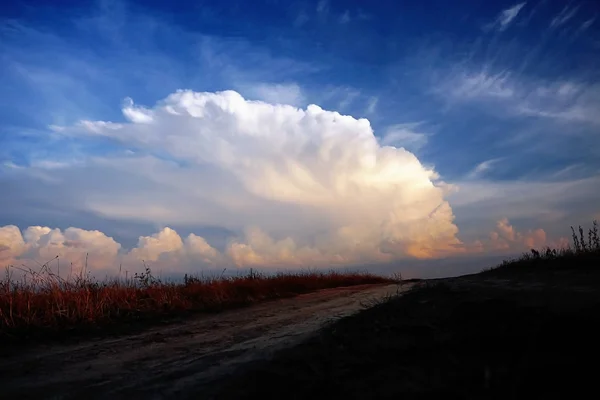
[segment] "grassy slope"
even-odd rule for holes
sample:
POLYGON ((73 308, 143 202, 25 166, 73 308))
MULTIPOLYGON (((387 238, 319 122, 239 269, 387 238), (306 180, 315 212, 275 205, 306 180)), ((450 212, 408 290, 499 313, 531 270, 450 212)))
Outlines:
POLYGON ((580 246, 574 251, 533 253, 503 264, 499 268, 476 275, 427 283, 409 293, 334 323, 308 342, 282 352, 269 361, 255 366, 250 371, 238 371, 215 389, 204 388, 202 398, 336 398, 353 399, 376 398, 461 398, 576 398, 583 394, 595 392, 597 361, 600 354, 600 248, 597 241, 584 249, 580 246))

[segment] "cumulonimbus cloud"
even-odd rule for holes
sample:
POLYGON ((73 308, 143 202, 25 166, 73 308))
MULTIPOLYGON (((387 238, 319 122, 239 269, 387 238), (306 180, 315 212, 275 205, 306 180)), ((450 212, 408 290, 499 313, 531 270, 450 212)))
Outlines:
MULTIPOLYGON (((306 109, 247 100, 235 91, 201 93, 183 90, 172 94, 151 108, 136 105, 128 98, 122 110, 127 122, 84 121, 72 126, 53 128, 56 135, 70 135, 84 141, 106 136, 118 142, 129 154, 106 157, 93 157, 74 171, 64 168, 51 171, 54 178, 76 184, 77 174, 92 173, 98 178, 80 184, 85 188, 82 203, 86 210, 109 218, 159 223, 164 226, 218 226, 237 233, 220 252, 201 237, 193 235, 183 239, 173 230, 164 230, 151 237, 140 238, 138 245, 127 255, 156 260, 175 254, 202 259, 204 264, 279 265, 319 264, 388 261, 405 257, 429 258, 461 251, 452 209, 445 199, 449 186, 440 181, 435 171, 422 165, 416 156, 395 143, 396 147, 380 145, 368 120, 355 118, 310 105, 306 109), (138 181, 147 182, 145 189, 139 188, 138 181), (95 187, 105 180, 101 190, 95 187)), ((120 250, 107 244, 113 254, 120 250)), ((12 227, 7 235, 18 236, 12 227)))

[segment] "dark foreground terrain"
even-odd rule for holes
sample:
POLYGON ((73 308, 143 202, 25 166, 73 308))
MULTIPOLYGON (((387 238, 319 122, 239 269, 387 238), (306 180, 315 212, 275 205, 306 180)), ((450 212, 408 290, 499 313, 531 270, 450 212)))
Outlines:
POLYGON ((334 323, 306 342, 282 351, 269 361, 253 365, 251 369, 240 371, 222 380, 220 385, 195 393, 196 398, 242 399, 259 398, 313 399, 320 398, 360 399, 373 398, 408 399, 438 398, 442 399, 583 398, 597 392, 600 352, 600 257, 598 251, 584 254, 544 258, 532 258, 477 275, 427 282, 406 294, 334 323))
POLYGON ((234 309, 210 315, 189 315, 178 320, 169 319, 164 325, 153 325, 131 332, 104 334, 94 338, 88 335, 77 337, 71 336, 62 341, 49 340, 4 347, 0 354, 0 399, 125 399, 202 398, 207 388, 220 384, 231 371, 267 358, 279 349, 290 347, 309 337, 330 321, 353 314, 375 301, 385 299, 397 293, 400 288, 393 283, 332 288, 288 298, 262 302, 246 308, 234 309))
POLYGON ((458 278, 429 281, 404 286, 405 294, 399 296, 396 284, 332 289, 209 316, 186 319, 181 322, 121 336, 35 346, 0 356, 0 399, 132 399, 136 398, 231 399, 275 398, 296 399, 398 399, 434 399, 587 398, 589 393, 595 393, 600 345, 600 264, 591 268, 565 268, 493 272, 458 278))

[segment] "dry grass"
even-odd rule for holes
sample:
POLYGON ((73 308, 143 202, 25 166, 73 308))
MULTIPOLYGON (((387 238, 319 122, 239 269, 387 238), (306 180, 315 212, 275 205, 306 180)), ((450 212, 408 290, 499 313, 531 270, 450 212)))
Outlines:
POLYGON ((63 279, 53 273, 45 263, 39 271, 25 270, 25 276, 18 280, 13 278, 13 269, 7 268, 5 277, 0 283, 0 338, 18 340, 49 337, 64 337, 65 333, 92 331, 131 322, 150 322, 193 312, 213 312, 251 304, 260 301, 287 297, 321 289, 354 285, 384 283, 391 280, 364 272, 322 272, 310 271, 266 275, 254 272, 238 277, 191 277, 186 275, 183 283, 164 282, 152 275, 150 269, 129 279, 116 279, 100 282, 85 276, 63 279))
MULTIPOLYGON (((154 322, 193 312, 214 312, 247 305, 264 300, 288 297, 321 289, 353 285, 382 283, 402 280, 384 278, 364 272, 309 271, 268 275, 252 272, 243 276, 229 277, 194 277, 186 276, 183 283, 164 282, 152 275, 150 269, 129 279, 118 279, 99 281, 84 275, 64 279, 53 273, 46 263, 38 271, 9 267, 0 283, 0 339, 28 340, 32 338, 55 337, 64 337, 65 333, 95 330, 132 322, 154 322), (14 279, 12 274, 18 270, 24 274, 21 279, 14 279)), ((578 230, 572 229, 573 247, 559 250, 547 249, 539 251, 533 249, 519 258, 507 261, 487 273, 511 273, 515 271, 531 271, 537 266, 548 268, 597 268, 600 257, 600 241, 598 233, 598 225, 595 220, 586 235, 580 226, 578 230)))
POLYGON ((524 253, 518 258, 506 260, 498 266, 485 270, 482 272, 495 274, 500 273, 512 273, 517 271, 530 272, 540 268, 547 270, 564 269, 574 268, 581 269, 595 269, 600 268, 600 237, 597 221, 592 221, 592 227, 586 232, 580 225, 577 230, 571 226, 572 238, 572 246, 560 249, 545 248, 540 250, 533 249, 528 253, 524 253))

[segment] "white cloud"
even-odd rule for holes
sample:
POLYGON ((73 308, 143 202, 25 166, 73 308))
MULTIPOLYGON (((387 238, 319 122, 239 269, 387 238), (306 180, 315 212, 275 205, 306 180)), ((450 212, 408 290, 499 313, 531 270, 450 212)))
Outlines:
MULTIPOLYGON (((384 261, 405 257, 432 257, 454 251, 460 245, 452 211, 445 199, 447 189, 434 171, 423 166, 413 154, 401 148, 381 147, 367 119, 357 119, 311 105, 305 109, 246 100, 236 92, 202 93, 178 91, 144 112, 153 118, 142 124, 133 122, 120 124, 100 123, 79 124, 56 133, 93 140, 96 135, 113 138, 136 153, 112 158, 90 158, 85 166, 52 172, 59 180, 53 187, 57 192, 74 193, 73 197, 66 196, 73 206, 108 218, 149 222, 162 225, 217 226, 238 233, 223 255, 243 264, 257 259, 270 265, 300 263, 313 265, 334 262, 384 261), (170 161, 145 155, 157 151, 167 156, 170 161)), ((156 240, 168 247, 181 247, 178 241, 168 242, 166 236, 145 240, 137 246, 151 258, 160 258, 156 240)))
POLYGON ((506 240, 510 241, 514 241, 515 239, 515 232, 513 228, 509 223, 507 218, 502 218, 504 219, 499 220, 497 224, 497 229, 500 234, 500 238, 501 237, 506 240))
POLYGON ((337 107, 341 110, 348 108, 361 93, 357 90, 349 87, 345 87, 343 88, 334 88, 327 94, 331 97, 341 98, 340 99, 337 107))
MULTIPOLYGON (((140 123, 144 124, 151 123, 153 120, 151 111, 139 106, 135 106, 133 100, 130 98, 126 98, 123 105, 122 111, 124 116, 130 121, 134 123, 140 123)), ((120 128, 117 125, 116 129, 120 128)))
POLYGON ((584 170, 584 164, 580 163, 579 164, 575 164, 569 165, 557 171, 551 175, 551 178, 556 180, 560 179, 564 179, 575 175, 579 172, 583 172, 584 170))
POLYGON ((515 111, 520 114, 546 118, 552 118, 560 121, 586 123, 591 124, 600 125, 600 116, 596 111, 600 106, 600 84, 585 84, 576 82, 562 81, 539 86, 523 96, 521 100, 513 105, 515 111))
POLYGON ((364 93, 360 90, 354 87, 345 85, 342 86, 330 85, 329 84, 316 90, 310 90, 310 102, 321 105, 322 107, 335 110, 339 112, 354 115, 364 115, 371 120, 380 114, 379 109, 382 99, 379 95, 364 93))
POLYGON ((495 229, 490 232, 488 238, 481 238, 465 245, 466 252, 471 254, 484 253, 491 255, 509 254, 516 255, 530 252, 531 248, 540 251, 548 247, 554 249, 566 248, 569 244, 569 240, 565 237, 560 237, 553 240, 549 238, 545 230, 540 228, 522 232, 517 230, 511 223, 508 218, 504 217, 499 219, 496 223, 495 229))
POLYGON ((481 177, 481 176, 485 174, 485 172, 489 171, 494 164, 495 164, 502 159, 499 158, 494 158, 496 159, 492 159, 484 161, 480 163, 468 174, 468 178, 472 179, 481 177))
MULTIPOLYGON (((300 76, 305 77, 323 68, 316 60, 302 61, 275 54, 263 43, 252 42, 240 37, 222 37, 184 30, 164 19, 123 6, 112 9, 92 7, 77 15, 66 15, 63 28, 58 32, 12 21, 7 24, 6 36, 0 43, 0 53, 3 57, 3 73, 14 85, 18 93, 30 95, 16 95, 2 105, 10 112, 27 115, 27 120, 38 125, 72 125, 74 121, 111 114, 112 104, 106 103, 105 98, 121 98, 133 92, 139 93, 140 99, 153 99, 182 87, 231 87, 240 90, 258 82, 293 82, 300 76), (190 50, 185 60, 175 56, 170 48, 157 45, 157 41, 152 39, 158 35, 166 42, 177 43, 190 50), (97 47, 84 49, 74 43, 72 37, 95 37, 97 47), (103 48, 111 51, 96 51, 103 48)), ((128 120, 142 122, 152 117, 139 107, 124 107, 123 112, 128 120)), ((207 19, 206 7, 198 18, 202 21, 207 19)))
POLYGON ((379 101, 379 98, 375 96, 372 96, 368 101, 366 111, 367 114, 372 114, 375 112, 377 105, 379 101))
POLYGON ((480 231, 482 225, 491 219, 496 220, 503 218, 518 221, 533 221, 544 222, 546 230, 551 229, 553 235, 563 233, 565 228, 575 221, 588 221, 597 210, 595 206, 600 200, 600 194, 596 189, 600 183, 600 174, 589 178, 557 181, 492 181, 481 179, 468 180, 455 182, 459 189, 449 194, 448 199, 453 209, 461 217, 457 220, 461 227, 461 237, 465 239, 480 231), (476 232, 472 232, 472 228, 476 228, 476 232))
POLYGON ((19 228, 13 225, 9 225, 0 228, 0 263, 4 265, 8 264, 12 260, 15 255, 20 255, 25 249, 25 243, 20 231, 19 228))
POLYGON ((499 17, 499 22, 502 27, 506 27, 509 24, 516 18, 520 11, 525 5, 527 3, 523 2, 515 5, 512 7, 501 12, 500 16, 499 17))
POLYGON ((351 19, 349 10, 345 10, 343 14, 340 16, 339 21, 342 24, 350 23, 351 19))
POLYGON ((595 18, 591 18, 582 23, 582 24, 580 27, 579 32, 581 32, 587 30, 595 21, 597 17, 593 17, 595 18))
POLYGON ((568 239, 563 237, 556 240, 549 240, 545 231, 539 228, 534 230, 529 230, 525 232, 519 232, 513 227, 507 218, 503 218, 497 221, 496 229, 490 233, 490 237, 489 241, 482 241, 484 248, 490 251, 498 250, 516 252, 526 252, 531 249, 535 249, 539 250, 546 247, 555 248, 565 248, 568 244, 568 239))
POLYGON ((183 242, 177 232, 167 227, 153 236, 141 237, 139 239, 137 248, 132 250, 132 254, 138 258, 153 261, 158 260, 162 254, 177 252, 183 249, 183 242))
POLYGON ((301 13, 297 14, 294 20, 293 25, 298 28, 303 26, 305 24, 310 20, 310 17, 304 12, 299 12, 301 13))
POLYGON ((316 9, 317 15, 321 18, 326 18, 327 15, 329 11, 329 4, 328 0, 319 0, 317 4, 316 9))
MULTIPOLYGON (((91 121, 83 120, 78 122, 77 126, 78 125, 86 129, 95 133, 102 134, 103 131, 107 130, 117 130, 122 128, 122 125, 116 123, 101 121, 91 121)), ((53 126, 52 129, 56 132, 66 132, 67 128, 58 126, 53 126)), ((125 107, 122 112, 127 116, 125 107)), ((136 122, 132 117, 131 121, 136 122)))
POLYGON ((526 4, 526 2, 516 4, 511 7, 500 12, 500 13, 494 21, 486 26, 485 29, 495 29, 501 31, 505 30, 515 19, 518 15, 521 10, 526 4))
POLYGON ((514 79, 509 71, 503 71, 496 73, 490 72, 489 68, 485 67, 477 72, 465 70, 453 71, 444 78, 434 89, 434 93, 450 102, 457 103, 469 102, 483 104, 494 104, 493 112, 553 119, 560 121, 600 125, 600 116, 596 111, 600 106, 600 85, 596 83, 587 83, 574 80, 551 81, 530 81, 514 79))
POLYGON ((373 18, 374 17, 370 14, 364 12, 360 9, 359 8, 357 15, 357 19, 362 20, 369 20, 373 18))
POLYGON ((50 160, 38 160, 30 162, 30 165, 41 169, 45 169, 50 170, 69 167, 73 165, 73 163, 65 162, 50 160))
POLYGON ((39 265, 53 259, 58 256, 66 262, 62 265, 69 266, 69 262, 74 263, 74 272, 79 272, 84 266, 87 258, 88 267, 97 270, 113 269, 121 246, 111 238, 101 232, 94 230, 90 231, 72 227, 67 229, 63 232, 59 229, 52 229, 48 227, 34 226, 29 227, 21 233, 17 226, 8 226, 0 227, 0 250, 0 262, 5 265, 12 264, 20 265, 24 264, 37 270, 39 265))
POLYGON ((18 165, 11 161, 4 161, 2 164, 3 168, 8 169, 17 169, 22 168, 22 167, 18 165))
POLYGON ((295 83, 281 84, 275 84, 259 83, 261 84, 249 85, 243 88, 248 97, 274 104, 284 104, 296 106, 300 106, 304 104, 305 100, 305 97, 302 90, 299 85, 295 83))
POLYGON ((380 141, 381 144, 385 146, 403 147, 411 151, 416 151, 423 147, 427 142, 428 139, 426 134, 414 131, 421 124, 417 123, 413 123, 411 124, 398 124, 388 127, 384 135, 380 141))
POLYGON ((564 24, 570 20, 579 10, 579 6, 574 7, 570 7, 567 4, 563 9, 557 16, 553 18, 550 24, 550 28, 555 28, 560 26, 564 24))
POLYGON ((491 74, 486 71, 481 71, 477 73, 463 73, 453 79, 441 88, 453 97, 458 99, 467 100, 484 97, 492 99, 507 99, 512 97, 515 93, 514 89, 510 86, 509 81, 510 74, 507 72, 503 72, 495 74, 491 74))
MULTIPOLYGON (((345 239, 346 243, 331 241, 327 244, 341 251, 327 252, 315 246, 300 246, 290 237, 276 240, 258 228, 248 228, 243 237, 231 241, 223 251, 216 250, 203 238, 192 233, 183 239, 175 230, 167 227, 150 236, 140 236, 137 245, 130 249, 126 249, 102 232, 85 230, 71 227, 63 231, 47 227, 33 226, 21 231, 15 226, 0 227, 0 263, 19 267, 23 266, 38 270, 42 263, 47 263, 52 272, 61 274, 61 278, 87 271, 100 278, 99 274, 116 275, 117 271, 133 273, 142 271, 147 265, 158 274, 195 272, 233 267, 268 266, 299 267, 309 265, 336 265, 359 261, 356 251, 347 245, 360 246, 361 241, 369 237, 369 233, 345 228, 339 230, 339 235, 345 239)), ((507 218, 503 217, 498 220, 495 228, 488 237, 450 249, 449 254, 456 255, 461 254, 466 255, 485 252, 490 254, 505 253, 516 253, 546 247, 556 248, 565 247, 569 240, 563 237, 551 241, 543 229, 517 231, 507 218)), ((435 236, 438 232, 434 230, 429 233, 435 236)))
POLYGON ((201 265, 215 266, 220 264, 222 257, 218 251, 207 243, 207 242, 204 238, 191 233, 185 240, 184 247, 192 259, 200 259, 201 265))

